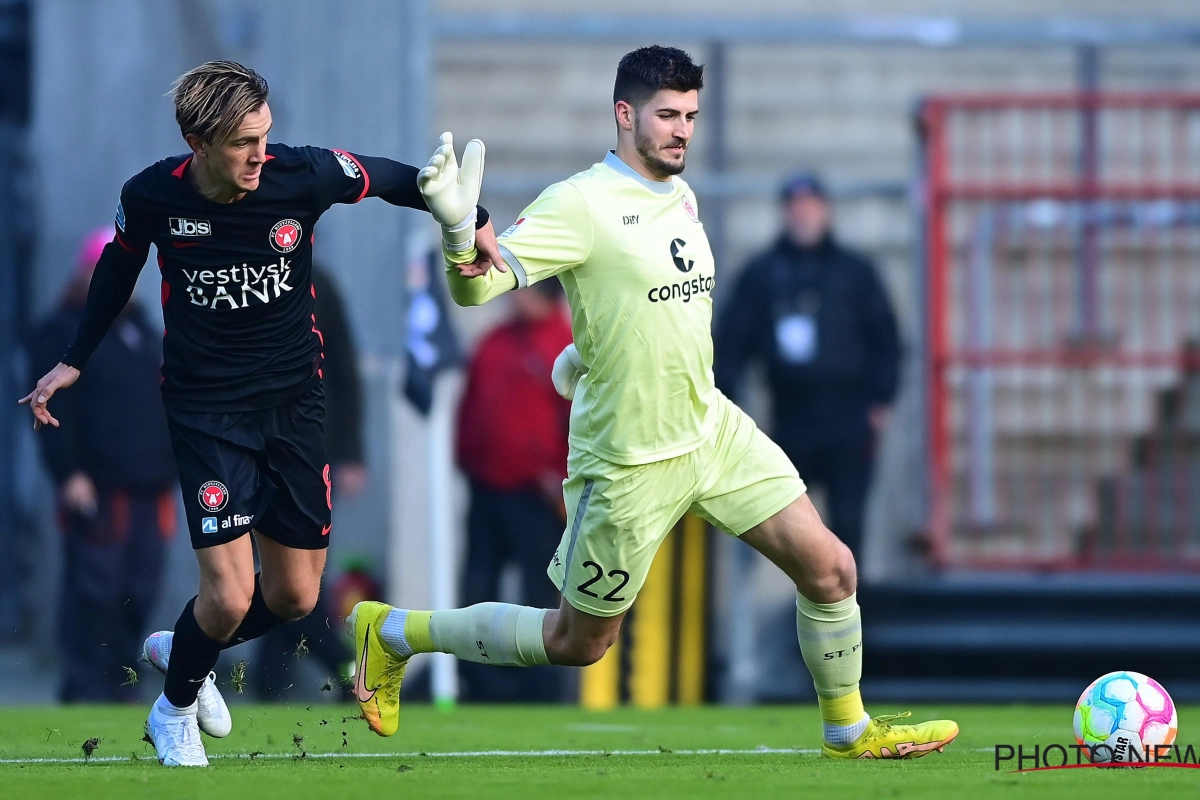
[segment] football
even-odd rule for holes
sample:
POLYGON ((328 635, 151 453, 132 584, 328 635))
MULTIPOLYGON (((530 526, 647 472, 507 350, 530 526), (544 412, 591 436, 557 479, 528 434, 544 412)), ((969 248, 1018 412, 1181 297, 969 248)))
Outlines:
POLYGON ((1078 743, 1087 746, 1093 760, 1097 762, 1134 762, 1147 760, 1147 747, 1150 760, 1154 760, 1154 746, 1173 744, 1177 734, 1177 714, 1173 701, 1161 684, 1143 674, 1130 671, 1119 671, 1103 675, 1088 686, 1079 699, 1074 714, 1074 731, 1078 743))

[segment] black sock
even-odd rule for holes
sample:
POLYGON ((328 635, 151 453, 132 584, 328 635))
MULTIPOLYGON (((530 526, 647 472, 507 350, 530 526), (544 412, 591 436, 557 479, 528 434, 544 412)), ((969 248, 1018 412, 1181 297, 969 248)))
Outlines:
POLYGON ((268 609, 261 587, 261 573, 256 573, 252 602, 244 618, 228 642, 219 642, 206 635, 196 621, 194 613, 195 598, 189 601, 176 624, 163 692, 169 702, 178 707, 186 707, 195 702, 200 686, 216 664, 221 651, 261 636, 271 629, 287 621, 268 609))
POLYGON ((195 597, 188 602, 176 623, 163 692, 167 700, 173 705, 180 708, 191 706, 196 700, 200 687, 214 667, 224 645, 208 636, 200 627, 194 616, 195 597))
POLYGON ((261 572, 255 574, 255 586, 250 607, 242 621, 228 642, 222 645, 222 649, 226 649, 264 635, 267 631, 287 621, 277 615, 268 608, 262 592, 261 572))

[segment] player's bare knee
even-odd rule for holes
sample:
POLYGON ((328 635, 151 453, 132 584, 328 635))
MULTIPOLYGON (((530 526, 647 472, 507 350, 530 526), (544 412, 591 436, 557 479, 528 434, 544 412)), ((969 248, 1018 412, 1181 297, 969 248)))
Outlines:
POLYGON ((848 547, 842 543, 832 572, 837 580, 837 593, 841 595, 843 599, 854 593, 857 587, 857 567, 855 557, 848 547))
POLYGON ((798 583, 797 587, 801 594, 816 603, 833 603, 845 599, 856 591, 857 583, 856 563, 853 554, 844 543, 837 541, 829 557, 819 570, 810 576, 803 586, 798 583))
POLYGON ((577 641, 569 644, 564 655, 566 663, 563 665, 581 667, 593 665, 602 658, 612 643, 613 639, 605 636, 599 636, 577 641))
POLYGON ((599 661, 616 639, 619 632, 618 628, 612 631, 598 631, 583 635, 576 634, 556 637, 552 634, 545 642, 548 656, 555 665, 579 667, 588 666, 599 661))
POLYGON ((276 615, 286 620, 295 620, 307 616, 315 607, 318 597, 318 587, 310 587, 290 585, 274 586, 263 586, 263 592, 267 607, 276 615))
POLYGON ((196 603, 194 613, 198 623, 204 632, 218 641, 225 641, 234 633, 246 615, 251 605, 252 596, 236 586, 203 587, 196 603))
POLYGON ((592 642, 579 642, 570 644, 563 649, 559 651, 559 665, 565 667, 589 667, 603 657, 608 648, 604 644, 592 642))
POLYGON ((851 596, 858 588, 858 568, 854 561, 854 554, 840 540, 823 571, 815 579, 814 596, 809 597, 809 600, 822 603, 834 603, 851 596))

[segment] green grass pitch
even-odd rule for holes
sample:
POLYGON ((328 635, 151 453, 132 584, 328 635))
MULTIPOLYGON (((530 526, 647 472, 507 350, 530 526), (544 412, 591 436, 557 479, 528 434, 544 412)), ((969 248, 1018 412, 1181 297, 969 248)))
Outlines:
MULTIPOLYGON (((772 797, 1051 798, 1159 798, 1200 796, 1200 769, 1074 770, 1017 774, 994 771, 992 744, 1071 742, 1071 708, 1054 706, 954 706, 913 708, 914 718, 949 717, 958 720, 963 733, 945 752, 914 761, 838 762, 819 758, 819 721, 815 707, 708 708, 590 712, 570 707, 473 706, 444 712, 416 704, 403 708, 400 733, 386 740, 371 734, 352 706, 235 706, 235 730, 226 740, 205 739, 212 766, 205 770, 164 769, 155 762, 152 748, 141 741, 145 709, 137 707, 12 708, 0 710, 0 798, 200 800, 204 798, 251 798, 257 800, 316 798, 539 798, 738 797, 750 800, 772 797), (81 761, 84 742, 100 739, 89 762, 81 761)), ((1190 720, 1200 719, 1200 707, 1181 708, 1181 742, 1192 742, 1190 720)), ((897 710, 876 705, 876 714, 897 710)))

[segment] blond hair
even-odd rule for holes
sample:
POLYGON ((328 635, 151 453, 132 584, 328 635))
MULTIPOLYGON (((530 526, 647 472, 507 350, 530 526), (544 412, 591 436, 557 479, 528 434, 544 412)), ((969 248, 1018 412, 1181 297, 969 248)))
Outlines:
POLYGON ((209 61, 187 72, 176 80, 170 91, 175 103, 176 118, 183 135, 195 134, 208 144, 220 144, 231 138, 240 126, 245 115, 260 108, 267 100, 269 90, 266 80, 253 70, 233 61, 209 61))

